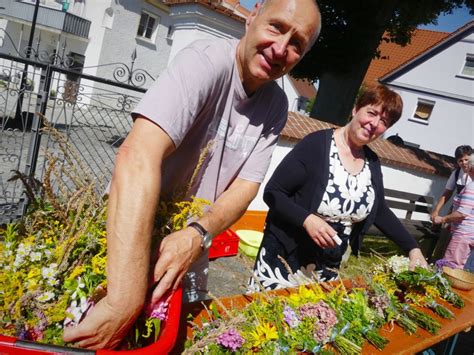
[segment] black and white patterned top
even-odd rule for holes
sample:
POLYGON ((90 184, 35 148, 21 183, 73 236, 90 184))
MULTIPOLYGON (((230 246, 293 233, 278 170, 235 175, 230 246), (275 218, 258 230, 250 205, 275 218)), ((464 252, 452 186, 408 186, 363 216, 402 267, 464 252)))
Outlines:
POLYGON ((325 193, 318 209, 316 213, 338 231, 339 237, 349 237, 352 230, 352 225, 365 219, 369 214, 373 208, 375 196, 371 181, 371 174, 367 160, 365 160, 362 170, 357 174, 353 175, 346 170, 341 161, 336 144, 333 137, 331 141, 329 167, 329 178, 325 193))

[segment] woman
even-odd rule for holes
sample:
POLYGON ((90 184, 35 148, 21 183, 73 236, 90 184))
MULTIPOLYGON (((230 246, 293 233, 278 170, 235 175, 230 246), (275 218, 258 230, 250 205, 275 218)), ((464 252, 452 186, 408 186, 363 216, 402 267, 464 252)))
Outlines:
MULTIPOLYGON (((400 118, 403 104, 399 95, 382 85, 364 92, 358 100, 352 112, 353 118, 346 126, 335 130, 331 129, 313 133, 304 138, 281 162, 265 188, 264 200, 270 207, 266 222, 264 237, 254 267, 254 276, 264 288, 271 289, 294 286, 316 272, 321 281, 334 279, 338 275, 330 269, 339 267, 343 255, 349 244, 355 253, 359 250, 364 234, 373 223, 408 253, 412 268, 417 264, 424 266, 426 262, 415 240, 411 237, 385 203, 381 169, 378 156, 366 145, 376 139, 400 118)), ((253 277, 248 287, 252 290, 259 290, 253 277)))
POLYGON ((433 223, 451 223, 451 230, 452 236, 443 258, 445 261, 449 261, 455 264, 457 268, 463 268, 470 254, 474 248, 474 180, 474 154, 471 154, 468 160, 468 173, 471 180, 460 193, 455 196, 453 202, 453 211, 449 214, 445 216, 436 216, 433 223))
POLYGON ((466 185, 473 180, 469 177, 469 173, 468 171, 469 167, 468 162, 469 158, 473 151, 470 145, 463 145, 457 147, 455 151, 455 158, 458 165, 458 168, 453 171, 450 176, 446 184, 445 190, 436 205, 431 214, 432 223, 436 223, 434 218, 438 216, 441 209, 444 205, 451 197, 455 190, 457 195, 464 187, 466 185))

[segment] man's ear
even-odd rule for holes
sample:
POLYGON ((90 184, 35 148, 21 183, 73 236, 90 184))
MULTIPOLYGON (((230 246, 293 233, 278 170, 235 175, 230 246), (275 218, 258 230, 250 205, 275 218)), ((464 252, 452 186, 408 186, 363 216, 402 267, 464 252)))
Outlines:
POLYGON ((255 18, 256 17, 261 6, 261 3, 256 2, 254 6, 251 13, 249 15, 246 20, 246 29, 248 28, 255 18))

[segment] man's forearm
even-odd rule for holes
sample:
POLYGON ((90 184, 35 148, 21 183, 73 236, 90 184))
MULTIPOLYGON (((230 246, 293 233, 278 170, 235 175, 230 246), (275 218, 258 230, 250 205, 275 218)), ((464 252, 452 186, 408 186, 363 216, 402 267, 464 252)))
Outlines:
POLYGON ((161 128, 143 119, 137 119, 132 130, 118 151, 110 192, 107 227, 108 259, 107 269, 108 287, 108 301, 113 305, 133 307, 135 311, 143 305, 148 287, 151 249, 151 240, 156 209, 159 198, 161 183, 161 161, 173 148, 172 142, 161 128))
POLYGON ((200 223, 214 236, 222 232, 238 220, 244 213, 253 199, 254 199, 258 191, 260 184, 240 179, 236 179, 231 185, 216 201, 209 211, 200 219, 200 223))
POLYGON ((112 183, 109 202, 107 227, 108 233, 107 239, 108 255, 107 271, 108 283, 108 297, 111 305, 141 308, 145 298, 148 280, 150 257, 151 237, 153 225, 153 218, 159 193, 159 182, 143 181, 139 175, 146 175, 140 163, 126 155, 119 153, 112 183))

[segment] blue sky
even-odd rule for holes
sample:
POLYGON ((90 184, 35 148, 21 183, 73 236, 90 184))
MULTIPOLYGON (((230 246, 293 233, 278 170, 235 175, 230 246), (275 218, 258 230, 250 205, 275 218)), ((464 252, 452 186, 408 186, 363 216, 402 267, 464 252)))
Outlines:
MULTIPOLYGON (((448 15, 441 15, 438 19, 438 24, 434 25, 420 26, 420 28, 439 31, 450 32, 454 31, 468 22, 474 18, 469 14, 468 8, 463 7, 463 8, 455 10, 452 14, 448 15)), ((241 0, 240 3, 249 9, 253 7, 256 1, 254 0, 241 0)))

